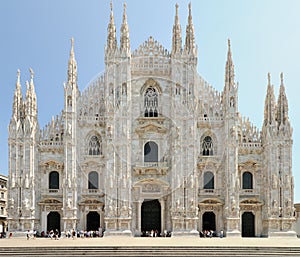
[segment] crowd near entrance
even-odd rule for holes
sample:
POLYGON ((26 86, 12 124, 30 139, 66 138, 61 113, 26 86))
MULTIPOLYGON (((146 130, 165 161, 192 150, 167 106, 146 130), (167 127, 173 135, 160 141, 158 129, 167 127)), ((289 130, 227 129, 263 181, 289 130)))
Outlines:
POLYGON ((244 212, 242 215, 242 237, 254 237, 255 235, 255 217, 253 213, 251 212, 244 212))
POLYGON ((142 234, 145 236, 150 236, 152 232, 155 236, 155 232, 158 237, 159 236, 161 232, 161 206, 158 200, 154 200, 146 200, 142 203, 141 210, 141 224, 142 234))

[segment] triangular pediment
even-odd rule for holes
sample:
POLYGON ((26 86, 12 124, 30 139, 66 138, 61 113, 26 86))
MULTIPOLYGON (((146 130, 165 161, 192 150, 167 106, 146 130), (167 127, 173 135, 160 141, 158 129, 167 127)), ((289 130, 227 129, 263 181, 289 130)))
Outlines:
POLYGON ((221 200, 214 198, 210 198, 212 199, 206 199, 200 202, 199 205, 223 205, 223 202, 221 200))
POLYGON ((136 129, 136 132, 139 134, 148 133, 146 132, 161 133, 166 133, 167 131, 166 127, 163 125, 164 119, 163 117, 152 117, 150 118, 139 118, 139 124, 136 129))
POLYGON ((149 38, 134 51, 132 55, 135 57, 136 56, 159 56, 163 56, 167 57, 169 56, 169 52, 156 40, 151 36, 149 38))
POLYGON ((240 205, 263 205, 263 202, 255 198, 247 198, 249 199, 242 200, 240 203, 240 205))
POLYGON ((53 205, 62 205, 62 202, 56 199, 47 198, 47 199, 42 200, 39 204, 46 205, 44 204, 50 205, 48 204, 53 205))

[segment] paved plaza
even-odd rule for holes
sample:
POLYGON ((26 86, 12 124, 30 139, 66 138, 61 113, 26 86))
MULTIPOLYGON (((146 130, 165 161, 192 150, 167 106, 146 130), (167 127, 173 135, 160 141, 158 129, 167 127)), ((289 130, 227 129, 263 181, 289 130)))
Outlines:
POLYGON ((289 239, 287 238, 205 238, 189 237, 158 238, 118 237, 90 238, 77 238, 76 240, 65 238, 57 240, 46 238, 40 238, 27 240, 25 234, 23 238, 0 239, 0 247, 30 247, 59 246, 245 246, 278 247, 300 247, 300 239, 294 238, 289 239))

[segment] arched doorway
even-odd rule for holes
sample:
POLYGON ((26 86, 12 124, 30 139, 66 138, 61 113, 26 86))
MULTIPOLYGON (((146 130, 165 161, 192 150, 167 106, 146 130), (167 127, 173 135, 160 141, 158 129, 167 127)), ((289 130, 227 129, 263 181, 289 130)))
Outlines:
POLYGON ((50 212, 47 216, 47 231, 58 229, 60 232, 60 214, 57 212, 50 212))
POLYGON ((255 235, 255 215, 251 212, 244 212, 242 215, 242 237, 254 237, 255 235))
POLYGON ((92 211, 87 214, 87 222, 86 227, 87 231, 97 231, 99 229, 100 225, 100 216, 98 212, 92 211))
POLYGON ((216 230, 216 218, 214 213, 212 212, 205 212, 202 217, 202 231, 209 230, 217 231, 216 230))
POLYGON ((141 227, 142 231, 146 231, 157 230, 161 233, 161 206, 158 200, 157 199, 155 200, 145 200, 142 205, 141 210, 141 227))

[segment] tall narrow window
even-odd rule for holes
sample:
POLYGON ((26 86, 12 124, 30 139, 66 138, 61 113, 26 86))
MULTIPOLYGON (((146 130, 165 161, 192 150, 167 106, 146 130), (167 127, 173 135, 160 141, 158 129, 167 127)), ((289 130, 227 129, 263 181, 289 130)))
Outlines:
POLYGON ((203 141, 202 144, 202 155, 207 156, 213 155, 213 142, 211 137, 210 136, 206 136, 203 141))
POLYGON ((243 181, 242 186, 242 188, 245 189, 253 189, 253 177, 252 173, 248 172, 244 172, 243 174, 242 183, 243 181))
POLYGON ((98 173, 95 171, 93 171, 89 173, 88 178, 88 189, 98 189, 98 182, 99 184, 98 177, 98 173))
POLYGON ((204 175, 204 189, 214 189, 214 174, 211 172, 205 172, 204 175))
POLYGON ((96 136, 92 136, 89 142, 88 154, 91 155, 98 155, 102 154, 101 143, 98 137, 96 136))
POLYGON ((150 87, 146 90, 144 98, 144 116, 147 117, 158 117, 158 94, 155 88, 154 87, 150 87))
POLYGON ((144 162, 158 162, 158 147, 156 143, 152 141, 148 142, 144 145, 144 162))
POLYGON ((53 171, 49 173, 49 189, 59 189, 59 173, 55 171, 53 171))

